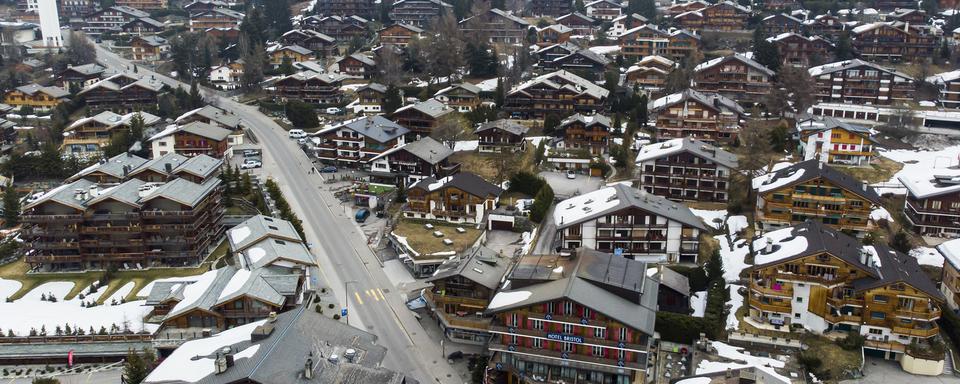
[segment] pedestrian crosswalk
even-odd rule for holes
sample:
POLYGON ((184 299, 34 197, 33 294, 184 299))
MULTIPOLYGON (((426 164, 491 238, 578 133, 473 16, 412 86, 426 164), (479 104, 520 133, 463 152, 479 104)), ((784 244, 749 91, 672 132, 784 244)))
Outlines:
POLYGON ((386 301, 386 299, 383 290, 379 288, 375 288, 371 289, 367 289, 363 290, 355 291, 353 293, 354 302, 358 305, 363 305, 367 302, 375 302, 386 301))

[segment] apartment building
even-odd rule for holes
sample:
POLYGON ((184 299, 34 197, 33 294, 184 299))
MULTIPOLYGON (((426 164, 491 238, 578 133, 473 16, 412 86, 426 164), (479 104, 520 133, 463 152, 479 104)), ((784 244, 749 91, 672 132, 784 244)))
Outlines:
POLYGON ((320 0, 316 3, 315 10, 319 15, 348 17, 355 16, 367 20, 373 19, 377 15, 378 5, 374 0, 320 0))
POLYGON ((17 87, 7 92, 4 96, 3 103, 13 107, 21 108, 26 106, 38 110, 48 110, 53 108, 67 100, 70 95, 68 91, 62 88, 54 86, 42 86, 35 83, 29 84, 17 87))
POLYGON ((184 113, 176 118, 173 122, 179 125, 185 125, 192 122, 200 122, 229 130, 235 132, 240 131, 243 125, 240 118, 232 113, 211 105, 204 106, 184 113))
POLYGON ((860 181, 813 158, 756 178, 752 182, 753 189, 757 191, 757 200, 755 214, 758 229, 768 231, 795 225, 809 220, 818 221, 839 230, 848 230, 860 236, 871 230, 870 215, 873 209, 881 204, 879 196, 876 191, 865 182, 860 181))
POLYGON ((385 27, 378 31, 378 34, 381 45, 392 45, 404 48, 413 40, 420 38, 424 31, 422 28, 411 25, 403 24, 394 24, 389 26, 385 27))
POLYGON ((483 313, 489 304, 512 263, 511 259, 482 245, 463 257, 446 260, 438 267, 436 272, 425 281, 433 285, 423 293, 432 318, 436 319, 446 338, 452 341, 469 344, 484 345, 491 337, 489 330, 492 317, 483 313))
POLYGON ((951 310, 956 315, 960 310, 960 239, 953 239, 940 244, 936 246, 937 251, 944 257, 944 262, 942 268, 940 291, 944 296, 947 309, 951 310))
POLYGON ((635 162, 639 172, 640 187, 649 193, 677 201, 697 201, 724 202, 728 201, 731 174, 738 168, 737 156, 722 149, 692 138, 681 138, 645 145, 639 149, 635 162))
POLYGON ((530 13, 535 16, 539 16, 558 17, 570 13, 572 9, 572 3, 564 0, 532 0, 530 7, 530 13))
POLYGON ((345 56, 336 62, 336 68, 340 73, 345 75, 359 77, 364 79, 368 79, 376 73, 376 64, 375 60, 363 54, 357 53, 356 53, 345 56))
POLYGON ((774 36, 785 33, 802 33, 803 29, 803 21, 791 15, 784 13, 778 13, 764 17, 760 22, 760 26, 766 36, 774 36))
MULTIPOLYGON (((326 57, 333 56, 337 49, 336 44, 336 39, 317 31, 309 29, 296 29, 285 32, 279 39, 279 42, 286 46, 299 46, 315 52, 322 57, 326 57)), ((313 52, 304 55, 311 56, 313 52)))
POLYGON ((63 0, 59 2, 58 7, 59 16, 68 20, 81 20, 84 16, 96 11, 97 7, 95 2, 91 0, 63 0))
POLYGON ((163 31, 165 27, 163 23, 152 18, 146 17, 140 17, 132 20, 120 26, 120 33, 140 36, 151 35, 159 33, 163 31))
POLYGON ((912 101, 915 89, 914 82, 911 76, 901 72, 858 59, 854 59, 811 67, 808 71, 815 82, 816 99, 821 102, 836 103, 889 105, 912 101))
POLYGON ((497 382, 519 383, 525 381, 550 382, 642 383, 647 380, 646 374, 656 315, 657 281, 645 275, 646 263, 588 249, 580 249, 570 256, 527 256, 509 273, 510 286, 502 289, 493 297, 485 313, 492 316, 489 369, 497 382))
POLYGON ((954 167, 942 168, 936 168, 919 170, 898 176, 898 180, 907 188, 907 194, 903 210, 904 215, 914 231, 924 236, 935 236, 954 237, 960 234, 960 228, 957 224, 960 219, 960 169, 954 167))
POLYGON ((928 26, 919 25, 901 21, 892 21, 888 22, 878 22, 861 25, 851 29, 851 35, 853 47, 863 59, 872 61, 889 62, 914 61, 918 59, 927 60, 932 57, 940 46, 938 39, 928 26))
POLYGON ((546 115, 552 113, 562 116, 578 112, 591 113, 604 110, 609 91, 593 82, 567 71, 562 70, 538 76, 516 86, 507 93, 503 109, 508 112, 514 117, 527 118, 542 118, 546 115))
POLYGON ((25 228, 22 235, 32 251, 25 256, 26 263, 49 270, 104 269, 112 267, 195 265, 205 258, 222 234, 221 221, 223 214, 219 173, 223 161, 203 156, 180 162, 162 162, 167 178, 158 182, 148 182, 130 175, 135 171, 154 164, 129 154, 122 154, 87 169, 63 185, 48 192, 24 206, 22 218, 25 228), (109 179, 120 184, 99 184, 90 179, 112 174, 109 179), (180 174, 195 175, 192 179, 171 176, 180 174))
POLYGON ((448 12, 453 12, 453 6, 441 0, 399 0, 394 2, 389 12, 390 19, 397 23, 412 25, 422 28, 426 28, 437 21, 444 14, 448 12))
POLYGON ((545 47, 557 44, 561 44, 570 41, 570 39, 573 34, 573 29, 561 24, 554 24, 537 29, 537 46, 541 47, 545 47))
POLYGON ((372 82, 367 84, 366 84, 357 89, 357 103, 355 107, 355 111, 370 114, 377 114, 381 113, 383 104, 384 104, 388 87, 382 84, 372 82))
POLYGON ((151 35, 149 36, 137 36, 130 40, 131 50, 134 61, 145 61, 149 62, 159 60, 165 57, 172 47, 167 40, 159 36, 151 35))
POLYGON ((663 13, 667 16, 671 17, 688 12, 693 11, 698 11, 704 9, 712 4, 702 0, 694 0, 696 1, 691 1, 673 4, 667 7, 663 13))
POLYGON ((877 145, 870 128, 862 126, 846 123, 831 117, 825 118, 813 118, 797 121, 799 149, 805 160, 816 159, 824 163, 857 166, 867 166, 871 164, 877 155, 877 145))
POLYGON ((81 90, 78 95, 83 96, 89 109, 93 111, 111 110, 118 113, 123 113, 156 108, 160 97, 166 90, 164 83, 152 77, 137 77, 133 75, 121 74, 116 74, 107 77, 81 90))
POLYGON ((304 18, 300 24, 302 28, 314 30, 331 37, 339 41, 349 41, 354 38, 366 35, 368 19, 363 18, 355 15, 349 16, 340 16, 326 14, 329 16, 321 16, 315 15, 304 18))
POLYGON ((559 17, 555 21, 573 29, 575 35, 586 36, 592 36, 598 29, 597 25, 598 21, 590 17, 579 12, 572 12, 559 17))
POLYGON ((586 15, 594 19, 602 22, 611 21, 620 16, 623 11, 623 5, 619 2, 611 0, 597 0, 585 4, 585 9, 586 15))
POLYGON ((167 9, 168 5, 167 0, 118 0, 114 3, 119 6, 124 6, 141 10, 148 11, 156 11, 160 10, 167 9))
POLYGON ((649 104, 648 109, 655 119, 654 129, 657 141, 691 137, 712 144, 727 144, 735 142, 741 126, 741 119, 744 115, 745 111, 737 102, 721 95, 713 93, 704 93, 690 89, 656 99, 649 104))
POLYGON ((602 155, 607 153, 611 134, 612 122, 609 117, 599 114, 588 115, 577 113, 562 120, 555 130, 554 135, 561 140, 555 145, 559 148, 570 150, 584 150, 588 152, 592 155, 602 155))
POLYGON ((276 68, 277 68, 285 62, 292 64, 316 60, 315 59, 313 51, 304 47, 297 45, 277 45, 267 49, 268 52, 269 64, 276 68))
POLYGON ((736 3, 728 0, 726 0, 697 10, 693 10, 678 14, 673 17, 673 21, 682 28, 695 32, 704 31, 741 31, 746 29, 746 21, 751 15, 751 10, 736 3))
POLYGON ((903 353, 906 346, 914 342, 924 343, 937 336, 940 330, 937 324, 944 298, 913 258, 880 244, 862 246, 857 239, 816 221, 808 221, 794 226, 766 233, 755 248, 754 265, 748 269, 750 277, 748 298, 749 319, 763 328, 780 329, 800 328, 814 333, 841 332, 860 334, 866 338, 864 348, 868 351, 880 352, 892 359, 903 353))
POLYGON ((406 142, 404 137, 409 133, 408 129, 379 115, 374 115, 349 120, 334 126, 322 129, 312 135, 316 146, 316 157, 323 161, 365 164, 373 158, 392 148, 402 145, 406 142))
POLYGON ((451 85, 438 91, 433 98, 439 101, 445 105, 461 113, 466 113, 472 111, 481 105, 481 101, 480 94, 481 90, 477 85, 465 82, 451 85))
POLYGON ((588 49, 580 49, 567 55, 562 56, 549 61, 540 61, 537 66, 544 70, 549 71, 564 70, 580 74, 580 76, 585 76, 595 81, 599 81, 603 80, 606 70, 612 61, 605 56, 588 49))
POLYGON ((230 145, 229 138, 233 132, 227 129, 198 121, 194 121, 183 125, 172 125, 146 140, 149 144, 154 158, 160 157, 169 153, 175 153, 189 157, 196 156, 201 154, 220 159, 226 158, 230 145))
POLYGON ((77 66, 67 65, 69 66, 57 75, 57 82, 62 88, 67 90, 74 89, 81 89, 98 81, 103 74, 106 68, 95 63, 91 63, 77 66))
POLYGON ((459 27, 466 37, 474 41, 486 40, 492 44, 520 44, 524 42, 530 25, 527 21, 515 15, 510 11, 506 11, 495 8, 493 8, 482 14, 471 16, 459 22, 459 27))
POLYGON ((450 161, 449 157, 455 152, 451 148, 430 137, 424 137, 419 140, 392 148, 370 159, 370 182, 387 186, 395 186, 402 185, 406 187, 426 178, 442 179, 459 172, 460 164, 450 161))
POLYGON ((700 231, 705 230, 704 224, 686 206, 626 185, 617 184, 564 200, 557 204, 553 216, 557 229, 556 241, 561 249, 572 249, 583 247, 616 254, 627 258, 659 263, 697 263, 700 231))
POLYGON ((146 322, 160 324, 159 336, 180 335, 189 338, 198 338, 204 333, 196 332, 202 328, 219 331, 266 319, 271 315, 291 310, 302 300, 304 291, 310 288, 308 282, 316 266, 314 257, 307 248, 290 222, 257 214, 227 231, 226 236, 233 263, 198 276, 185 278, 177 281, 160 281, 154 284, 147 297, 145 305, 153 308, 145 317, 146 322))
POLYGON ((721 57, 704 62, 695 67, 692 82, 692 88, 702 92, 714 92, 739 102, 751 102, 758 103, 763 102, 772 87, 774 72, 761 64, 743 55, 736 54, 728 56, 721 57))
POLYGON ((454 111, 454 109, 435 99, 432 98, 427 100, 405 105, 392 113, 390 117, 395 123, 408 129, 408 141, 413 141, 423 137, 430 136, 440 123, 440 120, 454 111))
POLYGON ((493 121, 481 123, 473 133, 478 136, 478 151, 489 153, 510 153, 523 152, 526 144, 525 136, 530 128, 514 120, 506 119, 499 119, 493 121))
POLYGON ((618 43, 621 49, 621 55, 630 60, 640 60, 649 56, 662 56, 675 61, 683 60, 691 54, 699 49, 701 37, 689 31, 681 29, 669 31, 660 29, 652 24, 645 24, 624 31, 618 38, 618 43))
POLYGON ((787 32, 766 39, 767 41, 775 44, 782 60, 783 64, 805 69, 817 64, 822 63, 830 58, 835 45, 829 41, 819 36, 812 36, 808 37, 792 32, 787 32))
POLYGON ((138 9, 125 6, 115 5, 92 13, 84 15, 82 31, 90 35, 98 35, 105 32, 119 31, 122 26, 136 19, 149 17, 148 13, 138 9))
POLYGON ((939 91, 938 103, 942 106, 948 108, 960 108, 960 69, 954 71, 946 72, 927 77, 926 81, 937 86, 939 91))
POLYGON ((201 32, 210 29, 237 29, 245 16, 243 13, 227 8, 215 8, 190 14, 189 23, 189 28, 190 32, 201 32))
POLYGON ((282 77, 274 85, 275 92, 274 97, 284 102, 291 99, 296 99, 305 102, 322 106, 339 104, 342 100, 343 94, 341 87, 345 75, 326 73, 321 73, 310 71, 302 71, 291 75, 282 77))
POLYGON ((636 85, 641 91, 656 92, 662 89, 666 82, 668 75, 676 68, 676 64, 673 60, 660 56, 653 55, 645 57, 628 68, 625 74, 625 85, 632 88, 636 85))
POLYGON ((103 150, 110 142, 114 134, 121 130, 129 130, 133 122, 137 118, 141 119, 144 129, 149 129, 162 121, 159 117, 145 112, 133 112, 122 115, 117 114, 111 111, 103 111, 93 116, 81 118, 73 122, 63 130, 63 141, 60 147, 62 156, 73 156, 85 158, 96 158, 102 156, 103 150))
POLYGON ((846 20, 842 19, 835 15, 825 14, 815 16, 812 18, 804 21, 804 25, 807 31, 812 35, 824 36, 834 41, 842 35, 846 31, 850 29, 845 23, 846 20))
POLYGON ((504 192, 501 188, 488 182, 476 174, 465 172, 459 172, 438 180, 431 177, 424 178, 409 187, 407 193, 407 202, 402 208, 402 213, 405 218, 445 221, 452 223, 479 224, 486 223, 486 215, 495 209, 499 202, 499 196, 504 192))

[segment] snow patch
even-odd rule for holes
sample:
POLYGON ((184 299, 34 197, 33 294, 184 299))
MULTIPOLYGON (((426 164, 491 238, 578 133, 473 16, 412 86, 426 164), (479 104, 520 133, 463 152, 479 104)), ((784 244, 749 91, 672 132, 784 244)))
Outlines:
POLYGON ((495 295, 488 306, 488 309, 494 309, 518 303, 528 299, 532 293, 528 291, 513 291, 505 292, 501 291, 495 295))
POLYGON ((944 262, 944 257, 936 249, 927 247, 919 247, 912 249, 909 253, 909 255, 915 258, 920 265, 929 265, 938 267, 942 267, 944 262))
POLYGON ((466 141, 459 141, 455 142, 454 149, 455 152, 468 151, 476 151, 479 146, 479 140, 468 140, 466 141))
POLYGON ((894 222, 894 221, 890 213, 883 207, 878 208, 873 210, 870 214, 870 219, 875 222, 884 219, 890 222, 894 222))
POLYGON ((222 300, 230 296, 236 292, 240 290, 250 277, 252 271, 245 269, 240 269, 233 275, 218 297, 218 301, 222 300))
POLYGON ((733 241, 733 248, 731 249, 726 236, 721 235, 714 238, 720 243, 720 254, 724 268, 724 280, 727 282, 735 282, 740 280, 740 272, 749 266, 744 262, 746 257, 749 252, 749 247, 746 246, 746 240, 738 239, 733 241))
POLYGON ((699 291, 693 293, 690 297, 690 305, 693 310, 692 317, 703 317, 705 312, 706 303, 707 291, 699 291))
POLYGON ((695 215, 699 217, 709 226, 715 229, 719 230, 722 226, 725 219, 728 213, 726 210, 705 210, 695 209, 691 208, 690 211, 695 215))
MULTIPOLYGON (((253 330, 267 321, 261 320, 227 330, 209 338, 188 341, 175 350, 170 356, 165 359, 165 363, 160 365, 149 374, 145 381, 149 383, 171 381, 196 382, 209 375, 214 374, 214 359, 210 356, 223 347, 236 344, 248 340, 253 330)), ((245 357, 251 356, 257 351, 247 352, 256 347, 252 346, 240 352, 245 357)))
POLYGON ((230 236, 231 240, 234 244, 238 244, 248 237, 251 233, 251 229, 245 225, 244 226, 232 229, 230 232, 230 236))
POLYGON ((184 298, 170 311, 170 314, 175 314, 189 307, 200 298, 203 294, 215 280, 220 270, 213 270, 200 275, 194 283, 187 286, 183 291, 184 298))
POLYGON ((727 219, 728 232, 731 237, 748 227, 748 222, 746 217, 741 215, 732 216, 727 219))
POLYGON ((266 255, 266 251, 259 247, 253 247, 247 251, 247 255, 250 260, 250 262, 256 264, 260 260, 266 255))
POLYGON ((740 324, 739 320, 736 316, 736 312, 744 305, 744 297, 739 294, 738 290, 744 286, 740 285, 730 284, 728 286, 730 299, 725 303, 730 309, 726 321, 726 329, 731 330, 736 330, 740 328, 740 324))

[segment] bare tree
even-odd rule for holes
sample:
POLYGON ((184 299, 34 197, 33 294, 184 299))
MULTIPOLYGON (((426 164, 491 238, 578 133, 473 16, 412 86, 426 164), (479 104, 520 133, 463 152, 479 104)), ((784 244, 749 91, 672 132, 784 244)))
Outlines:
POLYGON ((469 135, 470 123, 464 116, 457 112, 453 112, 443 116, 438 120, 438 124, 431 134, 431 137, 451 147, 453 143, 469 135))
POLYGON ((397 85, 402 81, 403 71, 403 59, 397 51, 395 47, 391 45, 387 45, 380 48, 377 61, 378 77, 381 83, 388 86, 397 85))
POLYGON ((427 45, 425 61, 427 66, 427 71, 434 77, 445 78, 449 84, 455 75, 459 73, 465 62, 464 53, 465 46, 462 34, 454 17, 451 13, 446 13, 435 23, 435 33, 426 39, 427 45))

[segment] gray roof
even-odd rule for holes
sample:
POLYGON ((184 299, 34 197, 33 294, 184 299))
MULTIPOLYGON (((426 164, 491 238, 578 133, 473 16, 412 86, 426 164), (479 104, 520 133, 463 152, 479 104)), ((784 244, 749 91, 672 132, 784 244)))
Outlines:
POLYGON ((852 59, 843 61, 825 64, 807 69, 810 76, 814 77, 835 72, 841 72, 853 68, 865 66, 875 70, 892 74, 896 76, 911 80, 913 80, 913 77, 903 72, 898 71, 894 69, 884 67, 874 63, 858 59, 852 59))
POLYGON ((232 132, 232 131, 209 124, 198 121, 195 121, 182 126, 177 130, 204 137, 217 141, 222 141, 228 137, 232 132))
POLYGON ((352 58, 366 65, 370 66, 374 66, 377 64, 374 60, 367 56, 362 54, 356 53, 354 53, 340 60, 341 61, 347 58, 347 57, 352 58))
POLYGON ((510 257, 506 257, 494 250, 481 245, 462 259, 455 258, 446 260, 438 267, 437 272, 425 281, 431 282, 448 278, 454 276, 460 276, 495 291, 512 263, 510 257))
POLYGON ((731 60, 739 61, 769 76, 775 75, 775 72, 763 65, 744 55, 738 54, 731 55, 713 59, 698 65, 694 68, 694 72, 699 72, 727 62, 731 60))
POLYGON ((474 135, 491 129, 498 129, 520 136, 525 135, 530 128, 519 123, 518 121, 510 119, 499 119, 497 120, 481 123, 474 132, 474 135))
POLYGON ((141 172, 148 170, 163 174, 167 174, 169 175, 166 169, 166 164, 170 164, 172 172, 174 170, 187 161, 189 158, 183 155, 173 152, 171 152, 158 158, 151 159, 139 167, 130 172, 131 175, 135 175, 141 172))
POLYGON ((185 283, 179 281, 158 281, 153 283, 152 287, 146 299, 145 305, 150 306, 154 306, 169 300, 183 300, 182 291, 178 288, 185 283))
POLYGON ((384 143, 402 136, 408 133, 408 129, 379 115, 367 116, 355 119, 327 128, 321 130, 313 134, 315 136, 337 131, 338 129, 345 128, 358 133, 363 136, 380 143, 384 143))
POLYGON ((719 147, 689 137, 686 139, 677 139, 656 143, 646 145, 641 148, 637 155, 636 162, 640 162, 655 159, 680 152, 688 152, 698 157, 709 160, 730 168, 737 168, 738 164, 738 157, 734 154, 726 151, 719 147), (677 145, 679 144, 678 148, 672 148, 677 145))
POLYGON ((261 268, 269 266, 275 263, 284 261, 304 266, 316 265, 315 258, 301 241, 297 240, 281 239, 273 237, 268 237, 251 245, 242 252, 237 252, 237 256, 243 259, 242 264, 255 268, 261 268))
POLYGON ((464 82, 458 83, 445 88, 438 91, 435 96, 444 94, 458 88, 465 90, 471 93, 477 94, 481 94, 481 89, 476 85, 471 83, 464 82))
POLYGON ((603 99, 609 96, 609 90, 596 84, 573 73, 563 70, 559 70, 554 72, 538 76, 523 83, 517 86, 510 91, 507 95, 512 95, 519 92, 524 92, 525 89, 538 84, 544 84, 556 89, 567 88, 574 92, 581 94, 585 93, 595 98, 603 99))
POLYGON ((114 5, 108 8, 108 9, 121 12, 138 18, 149 17, 149 13, 129 6, 114 5))
MULTIPOLYGON (((293 280, 292 284, 295 290, 300 277, 299 275, 274 275, 269 281, 263 277, 270 274, 270 270, 263 268, 256 268, 248 272, 236 273, 230 279, 235 280, 234 284, 241 284, 238 289, 229 292, 225 291, 219 292, 216 300, 213 306, 218 306, 226 303, 239 297, 246 296, 260 300, 264 302, 280 306, 285 303, 285 299, 284 294, 270 284, 275 282, 286 291, 291 284, 290 280, 293 280)), ((245 269, 241 271, 249 271, 245 269)))
POLYGON ((41 86, 35 83, 25 85, 15 88, 19 91, 23 93, 31 96, 39 92, 43 93, 55 98, 61 98, 69 96, 69 92, 62 88, 53 86, 41 86))
POLYGON ((138 115, 143 119, 144 126, 148 127, 159 122, 161 118, 146 112, 133 112, 122 115, 117 114, 108 110, 100 112, 96 115, 79 119, 70 124, 64 131, 70 131, 77 127, 92 121, 96 122, 111 128, 123 125, 130 126, 132 119, 138 115))
POLYGON ((99 191, 96 197, 86 202, 88 207, 105 200, 110 199, 133 206, 139 207, 140 193, 140 188, 147 182, 137 179, 131 179, 116 186, 104 189, 99 191))
POLYGON ((452 108, 435 99, 431 98, 430 99, 412 104, 409 104, 398 109, 394 113, 394 115, 407 110, 412 109, 420 112, 434 118, 440 117, 454 111, 452 108))
POLYGON ((177 178, 160 186, 144 197, 141 201, 144 202, 149 201, 155 198, 165 198, 192 207, 196 206, 202 199, 219 186, 221 181, 217 178, 208 179, 202 184, 198 184, 181 178, 177 178))
POLYGON ((693 214, 689 208, 683 204, 671 201, 663 197, 655 195, 621 184, 616 184, 598 190, 567 199, 558 203, 554 211, 554 219, 558 229, 562 229, 615 212, 632 207, 693 227, 703 230, 706 228, 700 218, 693 214))
POLYGON ((152 46, 158 46, 167 45, 168 41, 160 36, 152 35, 147 35, 143 36, 138 36, 135 38, 143 41, 152 46))
POLYGON ((430 137, 424 137, 419 140, 406 144, 399 148, 431 164, 436 164, 454 153, 452 149, 445 145, 430 137))
MULTIPOLYGON (((561 299, 571 300, 646 334, 653 336, 657 302, 658 282, 654 279, 646 276, 647 263, 589 249, 579 248, 575 259, 570 261, 574 270, 570 272, 553 273, 549 270, 544 273, 544 268, 527 268, 521 263, 510 273, 511 286, 498 292, 497 296, 514 292, 530 292, 527 298, 501 306, 488 308, 486 313, 496 313, 508 310, 561 299), (533 283, 512 289, 515 280, 528 280, 533 283)), ((495 295, 492 304, 497 300, 495 295)))
POLYGON ((121 91, 133 87, 139 87, 156 92, 161 90, 165 85, 164 83, 154 78, 142 77, 138 79, 130 75, 118 73, 110 76, 86 87, 77 94, 83 94, 98 88, 104 88, 115 91, 121 91), (113 80, 120 79, 121 78, 132 79, 135 80, 123 86, 121 86, 113 80))
POLYGON ((690 292, 689 279, 685 276, 667 267, 664 267, 659 270, 657 277, 661 285, 663 285, 685 296, 690 297, 690 292))
MULTIPOLYGON (((199 281, 193 282, 187 281, 176 289, 180 292, 174 294, 179 298, 178 302, 165 317, 165 319, 171 319, 196 309, 208 310, 216 305, 219 296, 224 290, 238 269, 232 266, 227 266, 222 268, 217 269, 215 275, 202 293, 192 301, 181 306, 186 295, 185 290, 190 286, 194 284, 203 284, 199 281)), ((158 289, 156 286, 152 289, 158 289)))
POLYGON ((126 168, 128 173, 132 175, 132 171, 140 167, 149 161, 135 155, 128 153, 123 153, 84 169, 66 180, 71 181, 76 180, 95 172, 100 172, 118 178, 124 178, 124 168, 126 168))
POLYGON ((777 183, 780 178, 790 178, 790 181, 779 186, 777 189, 789 187, 800 183, 804 183, 817 178, 822 178, 841 188, 858 195, 877 205, 881 204, 879 196, 873 187, 868 185, 864 186, 862 181, 858 180, 846 173, 836 170, 830 166, 824 164, 816 159, 811 159, 781 169, 764 176, 763 185, 777 183), (792 176, 801 169, 804 172, 798 177, 792 176))
POLYGON ((905 283, 929 295, 934 299, 942 302, 946 300, 936 285, 921 268, 916 258, 899 252, 881 244, 874 244, 874 248, 882 260, 878 278, 874 279, 869 277, 853 280, 853 286, 856 291, 866 290, 900 282, 905 283))
POLYGON ((387 86, 379 83, 372 82, 367 84, 366 84, 358 88, 357 91, 358 92, 368 89, 376 91, 380 93, 386 93, 386 92, 388 88, 387 86))
POLYGON ((692 100, 696 101, 708 108, 710 108, 718 112, 730 111, 742 116, 746 111, 737 102, 718 93, 706 93, 691 89, 686 89, 681 92, 659 98, 651 101, 647 108, 652 111, 659 111, 681 102, 692 100))
POLYGON ((82 65, 75 66, 71 66, 63 71, 74 71, 83 75, 92 76, 100 74, 104 72, 105 68, 95 63, 91 63, 82 65))
POLYGON ((85 203, 93 197, 83 198, 76 197, 76 191, 89 191, 91 186, 96 187, 96 183, 84 179, 80 179, 69 183, 62 185, 47 192, 40 197, 26 205, 23 209, 26 210, 47 202, 54 202, 80 210, 86 210, 85 203))
POLYGON ((427 177, 415 183, 409 187, 411 189, 418 188, 430 191, 448 187, 454 187, 460 190, 482 198, 491 195, 497 197, 504 191, 501 188, 488 182, 479 176, 469 172, 461 172, 454 175, 438 180, 431 177, 427 177))
POLYGON ((597 124, 599 124, 609 129, 612 125, 610 118, 602 114, 586 115, 579 113, 577 113, 564 119, 560 124, 560 128, 578 121, 588 127, 597 124))
POLYGON ((228 8, 214 8, 209 12, 219 13, 226 16, 239 20, 243 19, 245 15, 241 12, 236 11, 228 8))
POLYGON ((493 8, 488 11, 505 18, 516 23, 524 26, 528 26, 529 24, 527 21, 515 15, 511 12, 504 11, 497 8, 493 8))
POLYGON ((230 249, 234 252, 241 252, 265 239, 270 238, 297 242, 301 239, 292 224, 288 221, 263 215, 256 215, 239 224, 227 231, 230 249))
POLYGON ((206 155, 197 155, 189 158, 174 170, 173 174, 178 174, 181 172, 185 172, 205 179, 219 169, 223 164, 222 160, 206 155))
POLYGON ((144 383, 176 383, 223 384, 249 381, 258 383, 289 384, 321 383, 326 384, 364 384, 368 383, 387 384, 416 383, 400 373, 389 371, 380 366, 387 351, 385 347, 376 344, 377 336, 313 311, 310 305, 304 304, 293 310, 279 314, 274 322, 267 320, 225 331, 228 336, 220 338, 231 344, 211 346, 215 351, 228 346, 234 351, 243 351, 254 345, 259 345, 251 356, 235 359, 235 365, 222 374, 211 373, 198 381, 155 379, 159 372, 176 372, 179 367, 168 367, 162 366, 178 360, 188 360, 194 357, 189 355, 180 356, 177 354, 191 354, 196 346, 209 344, 210 340, 197 340, 188 342, 173 352, 172 356, 148 377, 144 383), (306 379, 302 372, 309 356, 312 361, 313 379, 306 379), (357 355, 350 361, 343 357, 347 349, 353 349, 357 355), (326 358, 332 355, 342 356, 338 363, 331 363, 326 358), (267 335, 263 339, 255 341, 251 337, 254 333, 267 335), (237 332, 245 334, 231 335, 237 332))
POLYGON ((179 123, 194 116, 200 116, 209 120, 214 121, 220 125, 229 127, 236 130, 241 124, 241 120, 238 116, 211 105, 205 105, 204 107, 195 109, 187 112, 177 118, 175 122, 179 123))
POLYGON ((299 45, 288 45, 280 48, 278 51, 282 51, 287 50, 303 55, 310 55, 314 52, 309 49, 306 48, 299 45))
POLYGON ((801 132, 816 132, 829 130, 835 128, 840 128, 850 132, 861 133, 871 137, 873 131, 869 128, 864 126, 849 123, 830 116, 821 117, 811 118, 805 121, 798 121, 798 127, 801 132))
POLYGON ((563 24, 563 20, 568 18, 577 17, 582 19, 588 22, 589 23, 593 23, 596 21, 591 17, 586 15, 578 12, 572 12, 574 13, 569 13, 565 15, 561 16, 555 20, 563 24))

